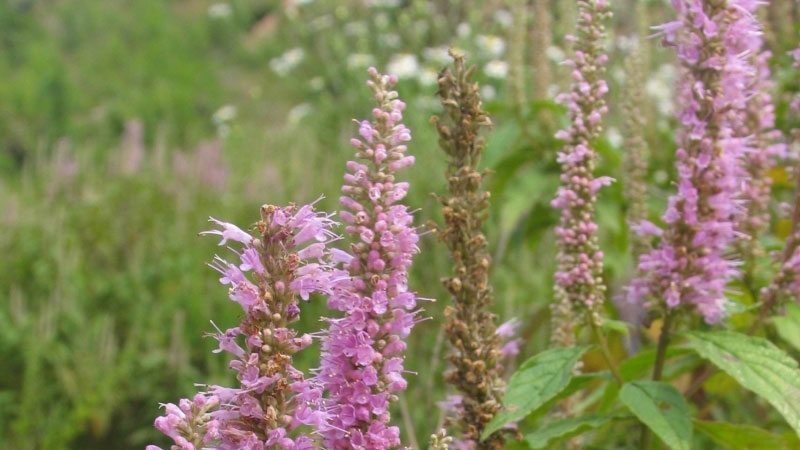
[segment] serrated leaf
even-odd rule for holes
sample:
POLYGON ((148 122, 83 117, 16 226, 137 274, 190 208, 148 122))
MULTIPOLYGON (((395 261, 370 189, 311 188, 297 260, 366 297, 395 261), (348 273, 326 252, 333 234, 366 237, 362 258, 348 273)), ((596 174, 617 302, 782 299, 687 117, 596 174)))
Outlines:
POLYGON ((739 384, 765 399, 779 412, 794 430, 800 434, 800 373, 797 362, 779 348, 765 339, 728 331, 717 331, 715 332, 695 332, 687 333, 692 348, 736 380, 739 384))
POLYGON ((674 450, 691 450, 692 426, 688 405, 680 392, 674 387, 668 383, 653 381, 634 381, 624 385, 620 391, 620 399, 633 413, 642 422, 646 425, 668 446, 674 450))
POLYGON ((579 417, 572 417, 553 421, 534 432, 524 436, 530 448, 535 449, 551 448, 551 443, 569 438, 600 427, 612 421, 614 416, 595 414, 589 414, 579 417))
POLYGON ((768 431, 754 426, 735 424, 724 422, 716 422, 693 420, 695 429, 696 429, 709 437, 719 445, 728 450, 787 450, 788 448, 785 441, 779 436, 771 433, 768 431))
POLYGON ((773 317, 772 321, 779 336, 785 341, 794 347, 795 349, 800 350, 800 306, 793 303, 786 304, 786 314, 783 316, 779 316, 773 317))
POLYGON ((548 349, 529 359, 513 374, 507 385, 503 400, 504 411, 497 415, 487 424, 481 436, 481 441, 508 423, 523 418, 544 404, 567 387, 573 375, 574 367, 588 347, 577 347, 548 349))

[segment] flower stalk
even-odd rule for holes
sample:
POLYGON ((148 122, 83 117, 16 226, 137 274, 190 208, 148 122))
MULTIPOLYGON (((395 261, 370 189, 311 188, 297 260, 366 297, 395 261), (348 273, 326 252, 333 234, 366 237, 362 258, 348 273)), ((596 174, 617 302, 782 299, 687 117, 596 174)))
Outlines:
POLYGON ((340 265, 328 304, 331 309, 344 313, 344 317, 327 319, 330 326, 322 341, 321 366, 315 379, 325 387, 325 412, 331 417, 323 433, 325 449, 365 448, 372 450, 390 449, 400 445, 400 429, 390 424, 389 403, 399 401, 398 394, 406 388, 404 361, 405 339, 418 321, 417 295, 408 289, 408 272, 417 249, 418 235, 412 224, 413 216, 401 201, 408 192, 409 184, 396 179, 397 172, 414 164, 414 157, 406 155, 410 132, 401 122, 405 105, 392 88, 398 80, 395 76, 383 75, 370 67, 368 85, 373 92, 377 105, 372 112, 373 121, 359 121, 359 137, 350 141, 356 149, 356 160, 348 162, 340 202, 346 209, 339 214, 352 241, 349 252, 334 250, 333 262, 340 265))
POLYGON ((453 70, 445 69, 439 77, 439 97, 445 112, 445 120, 435 115, 431 120, 439 134, 439 144, 450 159, 446 174, 448 182, 448 195, 436 197, 442 203, 445 226, 438 229, 438 237, 448 247, 454 264, 453 275, 442 280, 451 295, 453 303, 445 309, 446 324, 444 328, 452 349, 447 358, 452 367, 445 373, 445 381, 455 386, 461 392, 460 427, 464 435, 462 441, 471 443, 480 449, 499 449, 503 447, 503 437, 498 431, 481 443, 480 437, 485 426, 501 408, 500 400, 504 384, 501 375, 501 337, 496 331, 495 316, 489 309, 494 300, 489 280, 491 258, 487 249, 487 240, 481 230, 489 207, 489 193, 480 188, 487 173, 478 169, 485 143, 481 131, 491 126, 491 120, 482 108, 478 85, 471 80, 475 67, 465 68, 463 56, 450 52, 454 59, 453 70))

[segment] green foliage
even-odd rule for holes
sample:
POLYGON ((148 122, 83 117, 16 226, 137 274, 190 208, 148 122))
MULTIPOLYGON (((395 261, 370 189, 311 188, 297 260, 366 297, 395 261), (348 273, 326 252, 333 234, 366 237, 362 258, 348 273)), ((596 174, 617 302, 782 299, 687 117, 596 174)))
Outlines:
POLYGON ((602 427, 610 423, 618 417, 616 416, 595 414, 593 413, 582 416, 557 420, 552 421, 534 432, 525 435, 525 440, 530 448, 535 449, 552 448, 553 443, 564 440, 583 433, 587 431, 602 427))
POLYGON ((724 422, 717 422, 693 420, 694 428, 709 437, 715 442, 727 450, 787 450, 790 448, 784 439, 763 429, 748 425, 735 424, 724 422))
POLYGON ((624 384, 619 394, 621 401, 668 446, 674 450, 688 450, 692 448, 692 425, 688 406, 681 393, 674 387, 668 383, 652 381, 635 381, 624 384))
POLYGON ((744 387, 756 393, 770 403, 796 432, 800 433, 800 373, 797 362, 776 346, 766 339, 748 336, 730 331, 716 331, 714 332, 694 332, 686 333, 692 348, 705 358, 732 377, 744 387))
POLYGON ((528 360, 513 374, 508 383, 503 399, 504 411, 499 414, 487 425, 482 434, 482 438, 487 437, 508 423, 523 418, 543 405, 567 387, 574 374, 575 366, 589 347, 573 347, 569 348, 557 348, 546 350, 528 360))
POLYGON ((786 305, 786 314, 782 316, 776 316, 771 319, 779 336, 796 350, 800 350, 800 306, 792 303, 786 305))

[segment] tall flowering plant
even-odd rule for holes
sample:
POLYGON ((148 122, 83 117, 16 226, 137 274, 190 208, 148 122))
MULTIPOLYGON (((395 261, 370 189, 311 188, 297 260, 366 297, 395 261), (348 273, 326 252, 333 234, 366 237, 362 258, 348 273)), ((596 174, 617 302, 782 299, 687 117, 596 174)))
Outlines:
POLYGON ((389 405, 406 386, 403 351, 406 347, 405 340, 417 320, 417 295, 408 289, 408 270, 417 251, 418 236, 411 212, 401 202, 408 192, 409 183, 396 180, 396 172, 414 164, 414 157, 406 154, 411 132, 401 123, 404 105, 393 88, 397 80, 394 76, 380 74, 370 67, 368 85, 373 92, 377 106, 372 110, 372 120, 358 122, 360 137, 350 141, 356 149, 356 160, 348 162, 340 202, 347 209, 339 214, 352 241, 349 252, 334 250, 332 260, 344 269, 336 277, 327 305, 332 309, 344 313, 343 317, 327 319, 330 325, 322 341, 321 367, 315 379, 325 390, 324 410, 330 421, 323 432, 325 448, 333 449, 389 449, 400 445, 400 429, 390 424, 389 405))
POLYGON ((728 282, 738 274, 734 263, 727 255, 728 248, 737 238, 736 217, 742 213, 741 188, 747 177, 742 165, 742 157, 750 151, 749 138, 738 135, 737 130, 753 86, 748 82, 754 70, 745 50, 753 47, 749 41, 760 31, 753 15, 756 2, 741 0, 714 2, 695 0, 673 1, 679 20, 659 26, 666 45, 675 48, 683 73, 679 88, 682 108, 678 115, 682 125, 678 135, 679 147, 676 156, 678 193, 669 198, 669 205, 663 217, 667 229, 662 230, 647 222, 640 223, 638 232, 658 236, 661 240, 655 248, 641 257, 639 263, 641 277, 634 281, 628 291, 632 302, 661 302, 669 309, 684 306, 692 307, 710 323, 717 322, 726 313, 724 291, 728 282))
POLYGON ((597 324, 600 320, 600 311, 604 303, 606 289, 602 278, 603 266, 603 253, 599 247, 596 234, 595 209, 596 194, 601 187, 611 183, 612 179, 604 176, 596 177, 594 173, 597 155, 592 148, 592 142, 600 134, 602 117, 608 110, 604 98, 608 92, 608 85, 602 77, 608 58, 603 49, 605 36, 604 21, 610 16, 607 0, 579 0, 577 36, 569 36, 575 47, 572 59, 565 62, 572 68, 573 87, 571 92, 559 96, 558 100, 567 106, 570 126, 555 135, 567 143, 557 157, 562 169, 560 188, 551 205, 561 211, 560 221, 555 231, 559 250, 555 286, 556 301, 553 305, 554 327, 553 340, 565 346, 574 343, 574 318, 576 314, 587 316, 590 323, 597 324))
MULTIPOLYGON (((337 237, 332 230, 334 224, 329 215, 315 211, 313 205, 280 207, 266 205, 261 208, 261 220, 255 224, 257 238, 232 224, 210 219, 220 228, 200 234, 221 236, 220 245, 234 245, 240 248, 229 247, 239 261, 235 264, 217 256, 210 265, 221 274, 220 282, 227 286, 230 299, 240 305, 244 313, 240 325, 214 334, 220 346, 215 352, 226 352, 233 357, 229 365, 236 373, 238 385, 233 387, 211 385, 192 399, 165 405, 166 415, 156 418, 155 427, 174 440, 173 450, 198 450, 208 448, 224 450, 308 449, 318 447, 317 431, 325 429, 327 418, 321 404, 322 389, 292 365, 292 355, 310 345, 312 338, 309 334, 300 335, 289 326, 300 317, 299 299, 307 300, 311 294, 331 294, 333 280, 327 245, 337 237)), ((157 450, 157 446, 148 446, 148 450, 157 450)))
POLYGON ((432 118, 440 137, 439 143, 449 158, 447 173, 448 195, 439 197, 446 226, 438 230, 439 238, 448 246, 453 262, 453 275, 442 280, 452 297, 452 305, 447 307, 445 330, 452 349, 448 359, 452 366, 445 374, 445 380, 456 387, 461 395, 458 407, 459 421, 464 437, 463 441, 482 449, 502 448, 504 440, 499 432, 481 442, 480 437, 485 425, 500 411, 500 400, 504 384, 501 375, 503 352, 501 346, 501 335, 497 333, 494 315, 489 309, 494 300, 489 279, 491 257, 487 250, 488 241, 481 230, 489 207, 489 193, 480 189, 486 173, 478 170, 485 142, 480 130, 491 126, 491 120, 483 109, 477 83, 471 81, 476 68, 464 68, 464 57, 451 52, 454 59, 454 70, 446 69, 439 76, 439 97, 446 114, 444 121, 438 115, 432 118))

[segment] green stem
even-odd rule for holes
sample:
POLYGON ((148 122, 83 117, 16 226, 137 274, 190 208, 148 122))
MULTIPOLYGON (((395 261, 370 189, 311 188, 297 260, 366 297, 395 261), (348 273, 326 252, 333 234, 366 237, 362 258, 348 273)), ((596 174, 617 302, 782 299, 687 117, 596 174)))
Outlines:
POLYGON ((601 352, 604 359, 617 383, 621 386, 624 384, 624 380, 611 354, 606 337, 605 336, 600 328, 595 322, 590 315, 589 320, 596 338, 600 346, 601 352))
MULTIPOLYGON (((664 363, 666 358, 666 351, 668 347, 673 316, 672 312, 668 311, 664 319, 661 329, 655 358, 655 362, 652 376, 652 380, 659 381, 663 374, 664 363)), ((641 448, 644 450, 649 450, 652 439, 649 429, 646 425, 642 424, 641 439, 641 448)))

